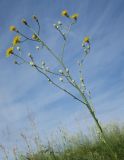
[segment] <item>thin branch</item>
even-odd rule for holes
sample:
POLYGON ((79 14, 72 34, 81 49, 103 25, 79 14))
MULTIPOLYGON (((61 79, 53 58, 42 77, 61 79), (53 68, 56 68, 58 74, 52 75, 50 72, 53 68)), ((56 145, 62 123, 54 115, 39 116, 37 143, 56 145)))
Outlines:
MULTIPOLYGON (((28 40, 33 41, 37 41, 33 39, 26 36, 22 33, 19 31, 16 32, 21 35, 21 36, 25 38, 24 42, 25 41, 28 40)), ((23 41, 22 40, 22 42, 23 42, 23 41)))
POLYGON ((61 90, 65 92, 75 99, 84 104, 85 105, 87 104, 81 100, 71 93, 57 84, 52 80, 51 81, 50 77, 40 70, 39 69, 36 64, 35 66, 34 64, 34 66, 37 70, 39 72, 43 74, 52 84, 61 90))
POLYGON ((63 40, 65 40, 62 48, 61 58, 62 62, 64 57, 64 52, 67 41, 67 36, 68 36, 71 30, 72 25, 76 23, 74 22, 72 22, 69 26, 67 30, 66 37, 66 39, 63 40))

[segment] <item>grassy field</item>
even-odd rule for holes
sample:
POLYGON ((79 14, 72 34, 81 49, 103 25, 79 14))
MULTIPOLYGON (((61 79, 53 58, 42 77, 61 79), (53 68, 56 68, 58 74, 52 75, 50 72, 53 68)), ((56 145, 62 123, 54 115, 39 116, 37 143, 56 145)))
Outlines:
MULTIPOLYGON (((49 142, 47 146, 42 145, 39 138, 35 139, 35 143, 37 147, 36 151, 31 150, 31 146, 28 143, 25 136, 23 134, 23 137, 25 140, 27 147, 27 153, 24 155, 18 152, 18 154, 14 151, 15 160, 112 160, 111 155, 107 148, 105 143, 104 142, 101 138, 98 132, 95 132, 95 128, 90 136, 83 135, 82 131, 74 136, 70 136, 67 134, 63 132, 63 134, 60 141, 57 140, 57 138, 56 138, 56 142, 49 142)), ((122 127, 118 127, 117 125, 113 125, 113 126, 106 127, 104 130, 106 137, 107 141, 114 152, 117 156, 119 160, 124 160, 124 128, 122 127)))

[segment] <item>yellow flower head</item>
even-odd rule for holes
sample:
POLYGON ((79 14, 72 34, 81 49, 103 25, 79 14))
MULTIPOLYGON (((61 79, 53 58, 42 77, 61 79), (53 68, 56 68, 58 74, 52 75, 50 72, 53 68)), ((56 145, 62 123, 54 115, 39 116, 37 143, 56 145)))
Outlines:
POLYGON ((69 18, 71 18, 77 20, 77 19, 79 16, 80 15, 76 13, 74 14, 69 18))
POLYGON ((63 16, 69 17, 68 12, 67 10, 63 10, 61 13, 62 17, 63 16))
POLYGON ((24 19, 22 19, 22 23, 25 25, 28 25, 27 21, 24 19))
POLYGON ((21 37, 17 35, 17 36, 14 37, 13 42, 12 41, 13 46, 16 46, 19 42, 20 44, 20 39, 21 37))
POLYGON ((10 57, 13 53, 13 47, 11 47, 7 49, 6 53, 6 57, 10 57))
POLYGON ((84 38, 83 43, 89 43, 89 39, 90 40, 88 36, 84 38))
POLYGON ((10 26, 9 30, 10 28, 10 31, 16 31, 17 30, 15 26, 10 26))

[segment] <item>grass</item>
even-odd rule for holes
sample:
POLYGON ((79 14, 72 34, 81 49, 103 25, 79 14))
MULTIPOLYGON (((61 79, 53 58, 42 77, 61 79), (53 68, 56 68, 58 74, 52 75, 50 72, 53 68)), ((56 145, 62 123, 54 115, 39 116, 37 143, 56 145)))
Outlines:
MULTIPOLYGON (((34 151, 29 144, 27 139, 25 135, 22 135, 23 138, 27 147, 27 153, 25 154, 17 153, 15 150, 14 153, 15 160, 112 160, 112 159, 108 150, 105 145, 103 140, 100 137, 99 133, 94 130, 93 130, 91 135, 89 136, 83 135, 83 133, 82 132, 78 133, 74 136, 69 136, 69 134, 63 131, 60 139, 57 139, 48 143, 46 147, 40 142, 40 138, 39 137, 35 137, 36 150, 34 151)), ((107 140, 107 141, 110 145, 113 151, 117 154, 118 160, 124 160, 124 127, 120 127, 116 125, 112 125, 114 126, 107 126, 104 130, 107 140)))

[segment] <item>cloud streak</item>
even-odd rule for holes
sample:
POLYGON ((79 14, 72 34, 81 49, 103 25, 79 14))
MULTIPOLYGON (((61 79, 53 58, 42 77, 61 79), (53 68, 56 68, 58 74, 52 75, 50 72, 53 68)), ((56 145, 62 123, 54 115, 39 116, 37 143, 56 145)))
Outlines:
MULTIPOLYGON (((124 49, 123 45, 124 37, 123 27, 124 27, 123 17, 124 13, 123 6, 123 0, 119 0, 113 3, 112 0, 107 1, 107 0, 100 1, 94 0, 94 3, 90 0, 77 1, 72 3, 72 1, 59 1, 55 0, 53 4, 50 0, 44 1, 25 1, 17 2, 13 0, 14 7, 10 8, 14 11, 10 14, 5 13, 3 6, 6 6, 6 10, 10 6, 10 2, 6 3, 1 0, 0 13, 1 11, 0 17, 3 31, 0 30, 1 37, 0 38, 1 46, 0 50, 2 54, 0 56, 1 60, 0 61, 0 133, 1 137, 0 142, 5 144, 10 142, 14 144, 15 142, 14 137, 18 135, 28 124, 28 110, 32 111, 40 129, 41 130, 48 135, 58 127, 61 122, 73 132, 76 127, 76 123, 75 119, 78 118, 81 123, 84 116, 87 120, 87 123, 92 122, 87 111, 79 103, 74 101, 64 93, 53 87, 46 82, 45 78, 28 67, 24 66, 19 67, 12 64, 12 59, 5 59, 4 54, 5 50, 9 45, 12 38, 11 34, 7 31, 9 24, 14 24, 20 28, 23 28, 19 22, 22 17, 28 18, 32 16, 32 12, 37 15, 41 21, 41 30, 44 34, 43 37, 48 44, 58 52, 61 45, 62 41, 58 34, 54 29, 50 23, 55 23, 57 19, 61 18, 58 16, 63 8, 67 8, 71 12, 79 12, 80 16, 79 20, 70 34, 68 42, 68 47, 66 47, 65 60, 66 64, 71 67, 71 73, 77 78, 75 67, 76 67, 76 62, 80 57, 82 50, 81 46, 82 40, 85 35, 89 35, 91 38, 91 52, 87 58, 84 71, 86 83, 91 91, 93 97, 93 101, 96 107, 96 113, 103 123, 104 122, 111 121, 117 119, 123 122, 123 114, 122 116, 123 106, 124 89, 123 85, 124 75, 123 69, 124 53, 123 55, 124 49), (9 142, 8 141, 5 133, 7 129, 8 126, 11 133, 9 137, 9 142), (72 123, 74 127, 70 127, 72 123)), ((50 61, 50 65, 53 66, 55 62, 48 56, 46 56, 47 52, 44 50, 40 52, 42 60, 45 58, 50 61)), ((26 52, 30 50, 30 45, 30 43, 26 45, 26 52)), ((31 50, 34 51, 33 45, 31 50)), ((64 18, 61 19, 64 23, 64 18)), ((85 127, 81 127, 85 130, 85 127)))

